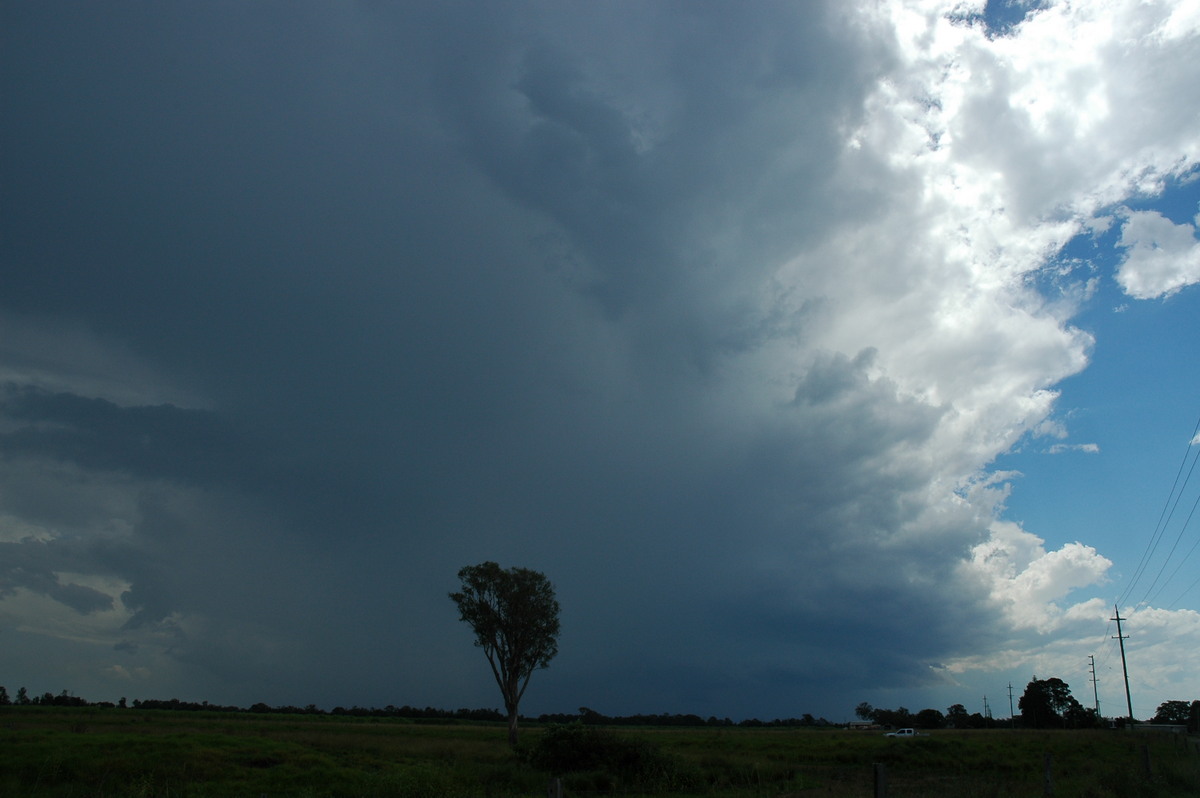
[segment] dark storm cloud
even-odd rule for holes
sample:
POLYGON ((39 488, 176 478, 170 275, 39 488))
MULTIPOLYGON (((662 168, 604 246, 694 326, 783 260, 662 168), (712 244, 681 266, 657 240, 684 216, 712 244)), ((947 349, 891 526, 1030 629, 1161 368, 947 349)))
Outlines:
POLYGON ((96 589, 71 582, 63 583, 54 571, 68 569, 72 563, 90 568, 91 563, 83 561, 58 547, 41 541, 27 540, 13 543, 5 542, 0 544, 0 596, 12 595, 16 588, 25 588, 36 593, 45 595, 85 615, 89 613, 112 608, 114 598, 96 589))
POLYGON ((14 431, 0 434, 0 450, 10 455, 40 455, 69 460, 88 468, 128 471, 143 476, 207 481, 243 478, 246 454, 255 450, 247 441, 240 439, 210 412, 182 409, 167 405, 152 407, 120 407, 109 401, 63 393, 50 393, 31 386, 0 386, 0 415, 14 431))
POLYGON ((932 662, 971 642, 962 619, 985 617, 977 591, 956 581, 954 568, 978 533, 974 517, 921 517, 931 470, 919 455, 944 415, 870 374, 874 355, 806 351, 807 314, 829 313, 820 296, 775 297, 774 269, 874 206, 834 178, 839 149, 887 52, 821 4, 740 6, 452 4, 386 6, 234 4, 80 7, 65 15, 6 10, 5 219, 3 310, 54 325, 64 318, 127 344, 167 383, 179 379, 205 397, 205 409, 130 403, 16 382, 4 390, 3 454, 17 480, 79 504, 5 505, 56 543, 7 543, 31 563, 7 578, 88 613, 116 598, 56 580, 55 571, 105 574, 124 583, 121 656, 164 649, 226 692, 210 701, 492 704, 491 687, 445 596, 459 566, 487 559, 543 569, 558 586, 564 609, 563 655, 540 681, 539 708, 775 714, 822 711, 821 685, 924 683, 932 662), (740 360, 782 340, 801 354, 767 378, 740 360))
MULTIPOLYGON (((457 61, 443 84, 451 90, 440 98, 472 153, 504 192, 555 220, 588 262, 583 284, 614 314, 638 304, 675 303, 687 334, 705 340, 725 333, 733 318, 710 316, 715 293, 733 290, 750 273, 768 266, 780 247, 833 226, 832 205, 814 202, 795 214, 796 197, 814 198, 831 178, 840 139, 859 111, 864 66, 847 37, 821 6, 810 6, 801 14, 783 5, 770 5, 751 17, 726 7, 693 8, 679 15, 648 7, 627 7, 623 35, 597 43, 572 30, 547 30, 546 37, 561 34, 557 45, 540 39, 499 61, 510 69, 466 70, 457 61), (712 227, 697 228, 696 220, 754 238, 729 242, 739 256, 748 248, 763 258, 758 263, 714 247, 712 227), (804 144, 792 149, 781 137, 783 130, 804 144), (607 81, 586 69, 607 68, 607 81), (651 50, 641 49, 642 37, 657 42, 651 50)), ((612 11, 587 10, 584 25, 612 26, 612 11)), ((653 336, 671 333, 655 326, 653 336)))

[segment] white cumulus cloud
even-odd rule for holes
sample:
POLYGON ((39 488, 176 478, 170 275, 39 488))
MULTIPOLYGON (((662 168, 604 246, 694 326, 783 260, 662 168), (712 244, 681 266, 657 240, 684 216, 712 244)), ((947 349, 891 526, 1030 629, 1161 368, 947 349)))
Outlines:
POLYGON ((1200 282, 1200 241, 1196 236, 1196 229, 1191 223, 1176 224, 1156 211, 1135 211, 1129 213, 1123 225, 1118 245, 1127 251, 1117 273, 1117 280, 1128 295, 1138 299, 1150 299, 1173 294, 1186 286, 1200 282))
POLYGON ((1056 550, 1046 551, 1042 539, 1011 522, 998 521, 992 524, 990 539, 973 548, 970 567, 990 585, 991 599, 1002 607, 1014 629, 1033 629, 1043 634, 1053 631, 1074 614, 1071 606, 1060 603, 1074 590, 1101 584, 1112 562, 1098 553, 1095 548, 1076 542, 1066 544, 1056 550))

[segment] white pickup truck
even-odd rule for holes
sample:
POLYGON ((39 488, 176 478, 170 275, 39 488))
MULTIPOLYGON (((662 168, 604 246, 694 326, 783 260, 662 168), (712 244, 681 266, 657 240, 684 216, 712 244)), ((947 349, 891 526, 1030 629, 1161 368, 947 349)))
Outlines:
POLYGON ((883 736, 894 738, 912 738, 918 736, 924 736, 916 733, 914 729, 910 728, 903 728, 887 733, 883 736))

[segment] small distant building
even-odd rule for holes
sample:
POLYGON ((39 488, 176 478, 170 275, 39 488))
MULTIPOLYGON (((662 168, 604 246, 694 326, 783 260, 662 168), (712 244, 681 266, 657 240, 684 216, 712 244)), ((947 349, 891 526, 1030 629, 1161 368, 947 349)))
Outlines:
POLYGON ((1162 724, 1140 723, 1134 725, 1134 730, 1139 732, 1152 731, 1185 735, 1189 734, 1187 724, 1162 724))

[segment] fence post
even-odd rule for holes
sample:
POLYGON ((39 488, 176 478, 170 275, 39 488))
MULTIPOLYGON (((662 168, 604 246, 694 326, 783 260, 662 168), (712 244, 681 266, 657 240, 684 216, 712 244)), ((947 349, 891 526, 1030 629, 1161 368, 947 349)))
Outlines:
POLYGON ((550 778, 547 789, 547 798, 563 798, 563 793, 562 782, 560 778, 550 778))
POLYGON ((1150 751, 1150 746, 1146 743, 1143 747, 1143 756, 1145 772, 1147 778, 1152 778, 1151 756, 1150 751))
POLYGON ((884 763, 874 763, 874 798, 887 798, 887 780, 886 767, 884 763))
POLYGON ((1052 769, 1052 754, 1046 753, 1044 757, 1044 796, 1050 796, 1054 795, 1052 769))

